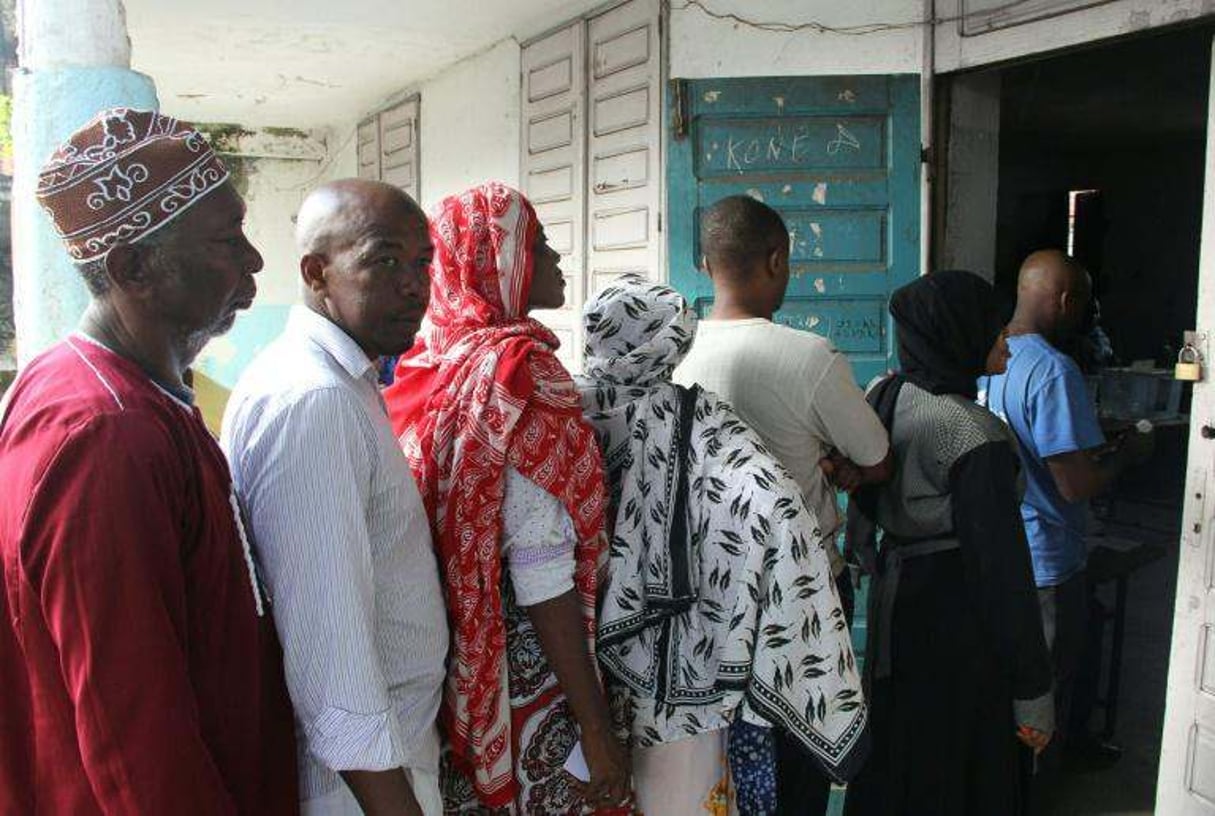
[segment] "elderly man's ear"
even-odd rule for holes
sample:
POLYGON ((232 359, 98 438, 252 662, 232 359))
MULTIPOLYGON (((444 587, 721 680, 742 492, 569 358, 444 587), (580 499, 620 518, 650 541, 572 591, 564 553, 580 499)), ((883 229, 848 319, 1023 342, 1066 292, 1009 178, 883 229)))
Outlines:
POLYGON ((110 249, 104 260, 106 275, 113 287, 132 294, 137 294, 146 289, 152 282, 152 275, 148 265, 142 262, 143 251, 139 246, 128 244, 119 244, 110 249))
POLYGON ((301 257, 300 264, 301 279, 306 289, 312 292, 323 292, 326 288, 325 272, 327 267, 327 260, 324 256, 317 253, 310 253, 301 257))

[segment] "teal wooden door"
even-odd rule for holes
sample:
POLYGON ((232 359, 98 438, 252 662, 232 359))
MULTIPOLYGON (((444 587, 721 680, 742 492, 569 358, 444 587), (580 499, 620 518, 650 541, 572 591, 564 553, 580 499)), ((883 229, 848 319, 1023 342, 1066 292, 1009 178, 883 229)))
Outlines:
POLYGON ((698 223, 700 211, 726 195, 744 193, 760 199, 781 212, 790 230, 792 277, 784 307, 775 317, 779 322, 823 334, 851 358, 858 381, 864 384, 893 364, 892 336, 886 306, 890 292, 919 274, 920 232, 920 174, 919 77, 899 76, 745 78, 680 81, 668 100, 674 125, 668 129, 668 192, 670 283, 691 299, 703 315, 712 306, 712 285, 699 268, 698 223))
MULTIPOLYGON (((778 322, 825 335, 850 358, 858 382, 863 385, 896 364, 891 322, 886 307, 891 292, 920 274, 920 133, 919 76, 865 76, 861 77, 769 78, 679 81, 667 100, 673 126, 668 129, 668 194, 670 281, 705 315, 713 305, 710 279, 699 269, 699 212, 726 195, 749 194, 780 211, 790 231, 792 276, 784 305, 775 317, 778 322)), ((859 657, 864 660, 867 585, 857 595, 857 613, 851 634, 859 657)), ((842 813, 843 793, 834 791, 829 814, 842 813)))

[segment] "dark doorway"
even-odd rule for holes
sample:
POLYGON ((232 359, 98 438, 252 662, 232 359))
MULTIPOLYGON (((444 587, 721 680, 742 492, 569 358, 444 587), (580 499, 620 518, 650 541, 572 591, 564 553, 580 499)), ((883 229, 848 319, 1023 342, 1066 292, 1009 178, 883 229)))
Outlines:
POLYGON ((999 173, 995 267, 997 285, 1011 297, 1020 260, 1036 248, 1067 247, 1091 272, 1105 327, 1120 363, 1151 359, 1163 364, 1178 348, 1182 331, 1193 326, 1196 307, 1211 28, 1201 27, 1152 36, 1004 69, 1001 74, 999 173))
MULTIPOLYGON (((1011 316, 1020 262, 1032 251, 1045 248, 1066 249, 1091 272, 1108 354, 1101 361, 1082 360, 1108 437, 1141 417, 1157 424, 1158 448, 1152 463, 1123 477, 1111 493, 1092 503, 1089 578, 1110 561, 1092 555, 1107 544, 1141 553, 1151 547, 1155 559, 1138 562, 1124 576, 1125 613, 1119 625, 1111 616, 1097 642, 1098 697, 1118 696, 1112 719, 1100 703, 1087 723, 1093 733, 1122 747, 1122 758, 1110 767, 1071 769, 1058 778, 1034 816, 1145 815, 1153 812, 1171 635, 1188 427, 1186 391, 1169 376, 1185 331, 1195 327, 1205 167, 1212 24, 1150 34, 942 79, 938 134, 947 135, 938 171, 936 244, 933 255, 939 266, 959 263, 992 278, 1011 316), (1135 394, 1146 382, 1154 390, 1146 399, 1135 394), (1111 663, 1121 658, 1121 670, 1111 674, 1111 663)), ((1119 594, 1107 579, 1095 587, 1100 609, 1113 611, 1119 594)))

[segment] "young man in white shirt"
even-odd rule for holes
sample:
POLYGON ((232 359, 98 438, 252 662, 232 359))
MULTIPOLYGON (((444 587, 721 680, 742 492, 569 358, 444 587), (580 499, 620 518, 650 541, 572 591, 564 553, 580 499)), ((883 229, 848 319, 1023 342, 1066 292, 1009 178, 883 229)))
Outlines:
MULTIPOLYGON (((852 588, 835 540, 841 520, 834 489, 851 491, 860 485, 889 479, 892 467, 887 434, 856 383, 848 360, 821 336, 776 324, 771 320, 783 301, 789 278, 789 232, 777 211, 747 196, 730 196, 716 203, 703 214, 700 227, 704 265, 714 284, 714 304, 709 317, 700 321, 692 350, 675 372, 675 381, 686 386, 695 383, 731 402, 742 418, 759 434, 774 455, 790 471, 822 525, 822 533, 846 609, 851 610, 852 588)), ((778 795, 781 813, 818 816, 826 811, 830 781, 777 729, 778 795)))
POLYGON ((427 306, 432 249, 425 215, 407 195, 389 184, 347 179, 319 187, 302 204, 297 224, 305 305, 293 308, 284 334, 261 353, 241 378, 227 406, 222 441, 273 603, 299 736, 302 810, 305 816, 353 816, 360 813, 438 816, 443 812, 438 780, 439 745, 436 729, 449 635, 426 513, 406 460, 394 436, 377 383, 377 359, 409 349, 427 306))

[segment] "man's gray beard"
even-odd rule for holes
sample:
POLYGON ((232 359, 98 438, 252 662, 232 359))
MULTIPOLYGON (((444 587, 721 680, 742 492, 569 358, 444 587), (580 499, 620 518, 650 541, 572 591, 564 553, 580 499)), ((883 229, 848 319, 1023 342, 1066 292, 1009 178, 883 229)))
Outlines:
POLYGON ((198 356, 210 341, 227 333, 233 327, 237 312, 231 311, 209 327, 192 332, 187 333, 183 339, 185 355, 184 361, 187 366, 191 366, 198 356))

